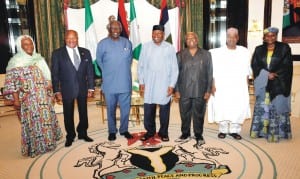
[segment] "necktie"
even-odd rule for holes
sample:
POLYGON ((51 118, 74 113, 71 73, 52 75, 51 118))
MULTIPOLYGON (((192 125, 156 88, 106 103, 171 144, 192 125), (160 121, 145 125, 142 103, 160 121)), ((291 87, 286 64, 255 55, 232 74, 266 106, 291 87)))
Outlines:
POLYGON ((77 71, 79 67, 81 61, 78 55, 77 54, 75 49, 73 49, 74 64, 74 65, 76 69, 77 71))

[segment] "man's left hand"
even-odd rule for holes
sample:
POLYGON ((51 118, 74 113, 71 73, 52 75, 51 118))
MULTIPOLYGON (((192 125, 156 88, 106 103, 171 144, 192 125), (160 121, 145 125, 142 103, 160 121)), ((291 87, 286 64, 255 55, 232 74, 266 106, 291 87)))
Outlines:
POLYGON ((204 98, 206 101, 207 103, 209 99, 211 94, 206 92, 204 96, 204 98))
POLYGON ((173 89, 175 88, 169 87, 168 86, 167 96, 171 96, 173 93, 173 89))
POLYGON ((93 98, 94 96, 94 90, 88 90, 88 98, 93 98))

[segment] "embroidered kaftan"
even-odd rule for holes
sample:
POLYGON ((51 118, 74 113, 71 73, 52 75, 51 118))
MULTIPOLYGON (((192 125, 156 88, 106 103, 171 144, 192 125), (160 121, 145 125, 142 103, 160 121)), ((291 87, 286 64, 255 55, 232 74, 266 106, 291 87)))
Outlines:
POLYGON ((231 123, 237 123, 242 124, 245 119, 250 117, 250 108, 248 87, 247 78, 251 74, 250 67, 250 55, 249 51, 245 48, 241 46, 237 46, 235 50, 230 50, 226 46, 219 48, 210 50, 212 55, 213 67, 213 73, 215 84, 216 90, 215 95, 210 98, 208 106, 208 121, 210 122, 231 121, 231 123))

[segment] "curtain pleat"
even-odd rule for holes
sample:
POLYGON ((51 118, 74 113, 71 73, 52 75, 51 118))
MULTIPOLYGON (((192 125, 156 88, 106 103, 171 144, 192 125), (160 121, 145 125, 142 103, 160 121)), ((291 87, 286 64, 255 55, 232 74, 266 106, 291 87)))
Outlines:
POLYGON ((63 19, 63 5, 62 1, 44 0, 34 0, 34 11, 36 31, 36 37, 37 51, 42 54, 45 58, 50 67, 51 63, 51 54, 53 50, 63 45, 64 43, 64 31, 65 31, 63 19))
POLYGON ((203 0, 192 0, 191 7, 191 30, 197 33, 199 37, 199 46, 202 46, 203 42, 203 8, 203 0))

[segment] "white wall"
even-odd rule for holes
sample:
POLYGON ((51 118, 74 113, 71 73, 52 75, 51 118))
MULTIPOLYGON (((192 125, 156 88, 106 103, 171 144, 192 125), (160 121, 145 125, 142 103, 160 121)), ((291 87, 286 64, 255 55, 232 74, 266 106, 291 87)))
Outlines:
POLYGON ((265 1, 263 0, 249 0, 249 4, 248 23, 248 31, 250 30, 253 24, 253 21, 256 21, 259 29, 261 31, 253 32, 248 32, 248 47, 251 52, 253 52, 256 46, 261 44, 262 42, 263 31, 264 15, 264 5, 265 1))

